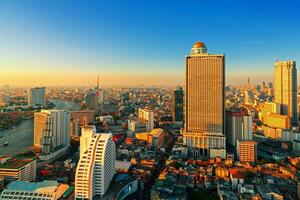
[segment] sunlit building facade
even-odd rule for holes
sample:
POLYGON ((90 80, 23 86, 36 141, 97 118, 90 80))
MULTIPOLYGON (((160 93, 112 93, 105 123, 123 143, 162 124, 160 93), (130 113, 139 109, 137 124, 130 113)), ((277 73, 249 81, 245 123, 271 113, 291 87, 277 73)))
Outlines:
POLYGON ((111 181, 115 173, 115 162, 116 158, 115 145, 112 139, 112 134, 95 133, 95 128, 92 126, 83 128, 82 138, 79 140, 83 144, 80 148, 80 154, 81 156, 76 170, 75 185, 75 199, 82 200, 89 200, 96 199, 96 197, 102 197, 105 193, 109 187, 111 181))
POLYGON ((147 125, 147 131, 152 131, 150 130, 154 129, 154 112, 152 110, 146 109, 140 109, 142 108, 138 109, 138 118, 145 121, 147 125))
POLYGON ((205 44, 201 42, 196 42, 193 47, 190 55, 186 57, 186 79, 185 112, 184 143, 192 154, 196 157, 201 155, 210 156, 210 151, 218 149, 224 152, 226 148, 224 132, 224 92, 225 70, 225 58, 223 54, 208 54, 205 44))
POLYGON ((239 141, 238 139, 237 144, 237 155, 240 162, 256 162, 257 158, 257 142, 255 141, 239 141))
POLYGON ((274 102, 280 104, 280 106, 281 114, 289 116, 293 125, 297 125, 298 118, 297 115, 297 75, 296 62, 294 61, 279 61, 275 63, 274 84, 274 102))
POLYGON ((48 155, 53 153, 61 149, 68 148, 70 145, 70 134, 69 136, 70 116, 68 111, 62 110, 42 110, 34 114, 34 146, 40 149, 43 155, 48 155))

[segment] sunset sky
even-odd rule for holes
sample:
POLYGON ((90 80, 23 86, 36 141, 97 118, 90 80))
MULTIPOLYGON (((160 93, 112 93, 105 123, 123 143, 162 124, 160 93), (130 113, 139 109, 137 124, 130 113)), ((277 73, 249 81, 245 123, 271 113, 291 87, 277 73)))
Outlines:
POLYGON ((215 1, 151 0, 147 1, 135 0, 98 0, 0 0, 0 84, 5 84, 26 86, 37 85, 90 85, 96 82, 97 74, 100 74, 101 85, 136 85, 141 84, 164 85, 171 85, 182 84, 184 79, 184 57, 188 54, 193 43, 199 40, 206 44, 210 53, 224 53, 226 57, 226 69, 227 83, 245 83, 247 75, 255 82, 264 80, 273 81, 273 65, 276 60, 292 59, 297 61, 297 68, 300 61, 300 4, 296 1, 280 1, 262 0, 243 1, 233 0, 215 1))

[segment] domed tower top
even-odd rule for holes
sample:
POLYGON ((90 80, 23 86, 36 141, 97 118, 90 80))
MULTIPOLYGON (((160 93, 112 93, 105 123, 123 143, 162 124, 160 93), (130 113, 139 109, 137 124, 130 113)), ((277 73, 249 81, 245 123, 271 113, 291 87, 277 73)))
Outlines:
POLYGON ((199 41, 195 43, 192 48, 191 51, 192 54, 207 54, 207 50, 206 46, 203 42, 199 42, 199 41))

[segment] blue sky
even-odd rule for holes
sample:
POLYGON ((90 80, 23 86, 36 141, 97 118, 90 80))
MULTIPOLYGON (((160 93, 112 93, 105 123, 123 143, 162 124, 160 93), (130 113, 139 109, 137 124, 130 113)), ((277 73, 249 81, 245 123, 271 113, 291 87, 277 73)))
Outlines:
POLYGON ((229 82, 246 82, 245 77, 249 75, 253 81, 272 80, 273 74, 273 65, 276 60, 292 59, 300 62, 300 4, 296 1, 273 1, 269 0, 235 1, 231 0, 223 1, 211 1, 155 0, 143 1, 139 0, 115 1, 102 0, 96 1, 86 0, 0 0, 0 67, 3 83, 9 77, 31 84, 30 80, 47 73, 52 82, 47 82, 47 76, 40 80, 44 84, 60 81, 69 81, 71 77, 55 80, 55 74, 68 74, 77 77, 81 74, 88 78, 85 83, 95 74, 100 73, 107 84, 111 84, 117 82, 121 84, 128 82, 126 77, 132 77, 132 84, 145 83, 143 79, 139 82, 138 76, 147 78, 156 77, 158 85, 166 82, 173 83, 182 83, 184 75, 184 56, 188 54, 193 43, 198 40, 205 42, 210 53, 226 53, 226 72, 229 82))

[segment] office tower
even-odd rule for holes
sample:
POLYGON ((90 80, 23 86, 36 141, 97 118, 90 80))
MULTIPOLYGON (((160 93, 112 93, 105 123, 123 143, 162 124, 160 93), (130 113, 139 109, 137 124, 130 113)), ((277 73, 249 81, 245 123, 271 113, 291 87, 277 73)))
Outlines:
POLYGON ((297 75, 296 62, 294 61, 277 61, 275 64, 274 88, 274 102, 280 104, 281 110, 281 114, 283 115, 287 115, 291 118, 291 122, 293 125, 297 125, 297 120, 298 122, 297 115, 297 75))
POLYGON ((48 155, 54 153, 60 149, 64 149, 70 147, 69 130, 70 117, 68 112, 63 110, 42 110, 34 114, 34 146, 40 149, 43 155, 48 155))
POLYGON ((104 102, 104 96, 105 94, 103 89, 98 89, 97 92, 98 99, 98 103, 101 104, 104 102))
POLYGON ((18 155, 10 156, 4 156, 0 157, 1 162, 0 163, 0 177, 5 177, 6 181, 12 181, 16 180, 27 181, 35 181, 36 177, 37 169, 37 161, 35 156, 24 154, 16 154, 18 155))
POLYGON ((151 131, 154 127, 154 115, 153 111, 152 111, 148 109, 143 109, 139 108, 138 111, 138 118, 145 121, 147 126, 146 132, 147 131, 151 131))
POLYGON ((84 128, 80 140, 80 159, 76 170, 75 185, 75 199, 92 199, 96 197, 100 197, 104 195, 108 188, 113 177, 115 173, 115 159, 116 161, 115 145, 112 139, 112 134, 95 133, 95 127, 90 126, 84 128))
POLYGON ((98 112, 98 99, 96 91, 92 90, 88 90, 85 95, 85 108, 89 110, 94 110, 97 114, 98 112))
POLYGON ((266 123, 267 119, 268 116, 273 113, 278 114, 280 114, 280 104, 279 104, 272 102, 265 102, 263 106, 262 112, 261 119, 263 123, 266 123))
POLYGON ((237 144, 237 155, 240 162, 256 162, 257 158, 257 143, 254 141, 239 141, 238 139, 237 144))
POLYGON ((0 196, 1 200, 25 199, 36 200, 57 200, 62 198, 65 191, 66 192, 69 188, 70 187, 66 184, 61 184, 55 181, 49 180, 48 181, 38 182, 16 181, 10 183, 2 192, 0 196))
POLYGON ((97 100, 99 104, 102 104, 104 100, 104 92, 102 88, 100 88, 100 79, 98 74, 97 79, 97 85, 95 89, 96 90, 97 100))
POLYGON ((250 77, 248 77, 247 82, 247 89, 250 90, 251 89, 250 82, 250 77))
POLYGON ((45 87, 34 87, 36 88, 31 88, 29 89, 28 100, 28 105, 31 106, 42 105, 46 105, 45 91, 45 87))
POLYGON ((227 111, 226 112, 226 131, 225 131, 228 144, 232 145, 232 146, 236 147, 237 143, 237 140, 252 140, 252 135, 253 131, 252 126, 252 117, 245 108, 240 108, 242 109, 231 109, 227 111))
POLYGON ((174 89, 173 100, 174 103, 173 108, 173 120, 176 122, 183 122, 184 118, 183 111, 183 91, 182 87, 178 87, 175 91, 174 89))
POLYGON ((226 146, 225 147, 224 124, 224 98, 225 60, 223 54, 208 54, 205 44, 201 42, 196 42, 192 48, 191 55, 186 56, 186 81, 185 110, 184 143, 195 157, 202 155, 213 157, 212 150, 220 150, 224 154, 226 146))

